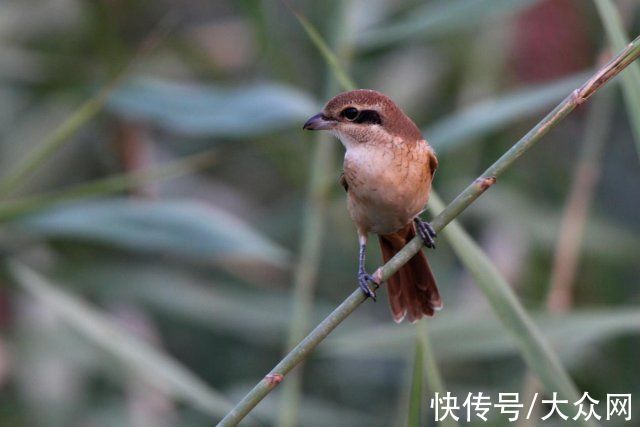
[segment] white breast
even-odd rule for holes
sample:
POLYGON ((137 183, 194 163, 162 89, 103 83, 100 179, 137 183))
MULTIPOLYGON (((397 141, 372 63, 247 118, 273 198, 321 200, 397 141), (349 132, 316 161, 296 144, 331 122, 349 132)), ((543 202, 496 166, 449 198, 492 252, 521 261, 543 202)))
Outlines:
POLYGON ((421 172, 428 166, 405 146, 398 146, 383 144, 350 144, 345 155, 344 168, 345 177, 349 185, 348 206, 351 216, 360 227, 369 231, 384 234, 391 233, 401 228, 408 223, 423 209, 428 197, 430 182, 424 180, 422 176, 429 176, 421 172))

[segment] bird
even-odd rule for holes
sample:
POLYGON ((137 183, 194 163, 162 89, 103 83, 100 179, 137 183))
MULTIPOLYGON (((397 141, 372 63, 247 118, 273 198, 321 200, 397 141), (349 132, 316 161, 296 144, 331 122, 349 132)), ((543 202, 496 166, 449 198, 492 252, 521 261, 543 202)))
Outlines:
MULTIPOLYGON (((338 180, 347 192, 347 209, 355 224, 359 243, 359 253, 357 278, 360 289, 375 301, 376 293, 368 283, 380 284, 375 277, 366 272, 365 265, 367 242, 369 233, 377 234, 384 262, 389 261, 410 240, 417 234, 428 248, 435 248, 436 232, 430 224, 420 218, 430 196, 432 182, 438 163, 435 152, 423 137, 419 129, 392 99, 380 92, 368 89, 358 89, 338 94, 328 101, 321 112, 309 118, 303 126, 303 130, 320 130, 329 132, 339 139, 345 148, 343 171, 338 180)), ((387 280, 387 290, 392 317, 397 324, 406 319, 412 323, 441 309, 442 302, 433 273, 422 249, 387 280)))

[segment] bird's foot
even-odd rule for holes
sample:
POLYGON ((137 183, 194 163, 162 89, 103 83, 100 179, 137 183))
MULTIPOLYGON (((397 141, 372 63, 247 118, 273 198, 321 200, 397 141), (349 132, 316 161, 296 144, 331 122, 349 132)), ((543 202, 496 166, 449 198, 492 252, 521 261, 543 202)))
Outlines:
POLYGON ((416 228, 417 233, 423 241, 424 245, 427 247, 435 249, 435 239, 437 235, 431 224, 427 222, 422 220, 418 216, 414 220, 416 228))
POLYGON ((360 271, 358 274, 358 284, 360 288, 366 296, 372 298, 375 303, 376 300, 376 294, 374 290, 369 286, 369 282, 378 284, 373 277, 364 271, 360 271))

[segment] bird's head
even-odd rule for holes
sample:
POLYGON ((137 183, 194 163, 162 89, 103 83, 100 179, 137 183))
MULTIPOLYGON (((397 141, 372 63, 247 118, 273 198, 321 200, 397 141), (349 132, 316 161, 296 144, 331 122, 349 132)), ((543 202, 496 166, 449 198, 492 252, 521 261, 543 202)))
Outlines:
POLYGON ((310 130, 327 130, 335 134, 348 149, 355 144, 364 144, 396 137, 399 137, 407 141, 414 141, 422 139, 422 135, 417 127, 391 99, 382 93, 372 90, 360 89, 338 94, 327 103, 321 112, 313 116, 304 124, 303 129, 310 130))

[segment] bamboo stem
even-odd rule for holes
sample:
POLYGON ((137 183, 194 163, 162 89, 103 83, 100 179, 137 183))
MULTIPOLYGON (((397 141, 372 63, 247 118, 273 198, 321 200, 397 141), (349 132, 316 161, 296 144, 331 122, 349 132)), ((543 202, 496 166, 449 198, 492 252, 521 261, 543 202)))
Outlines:
MULTIPOLYGON (((496 178, 509 168, 515 161, 534 145, 566 116, 640 56, 640 37, 638 37, 582 85, 568 96, 480 176, 452 201, 431 223, 435 230, 439 232, 490 187, 496 182, 496 178)), ((350 295, 288 354, 219 422, 218 427, 235 426, 272 390, 280 383, 285 375, 312 352, 318 344, 359 306, 366 298, 359 288, 350 295)), ((421 239, 417 237, 412 240, 388 262, 376 271, 375 276, 380 282, 385 281, 418 252, 423 246, 421 239)))

